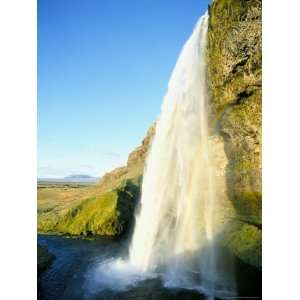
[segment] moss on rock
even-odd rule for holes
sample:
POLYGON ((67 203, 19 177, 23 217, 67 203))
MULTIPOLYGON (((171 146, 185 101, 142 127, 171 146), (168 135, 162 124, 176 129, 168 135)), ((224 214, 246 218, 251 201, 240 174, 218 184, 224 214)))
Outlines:
POLYGON ((262 233, 261 229, 254 225, 242 221, 234 220, 236 221, 231 221, 230 225, 228 224, 227 231, 223 232, 223 237, 225 244, 228 248, 233 254, 244 262, 257 268, 261 270, 261 263, 262 255, 261 257, 262 241, 262 233))
POLYGON ((220 134, 224 137, 225 143, 225 149, 229 162, 226 173, 227 187, 228 194, 239 214, 250 221, 261 224, 261 213, 262 209, 261 196, 261 101, 261 94, 258 90, 241 103, 230 107, 225 113, 221 121, 220 134))
POLYGON ((224 147, 228 162, 225 173, 226 179, 226 190, 229 200, 233 203, 239 222, 233 226, 231 231, 224 232, 228 248, 238 257, 245 262, 257 267, 261 267, 261 213, 262 209, 261 200, 261 100, 262 59, 261 46, 261 0, 215 0, 209 9, 208 47, 207 51, 208 69, 208 81, 210 93, 209 119, 212 132, 222 137, 224 141, 224 147))

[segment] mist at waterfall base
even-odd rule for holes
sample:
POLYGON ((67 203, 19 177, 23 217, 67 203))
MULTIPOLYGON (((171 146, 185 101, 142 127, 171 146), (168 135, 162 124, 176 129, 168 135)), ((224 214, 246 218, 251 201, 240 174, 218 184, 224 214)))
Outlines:
POLYGON ((122 290, 134 285, 141 280, 159 277, 165 287, 195 289, 209 297, 225 297, 234 295, 234 286, 232 270, 223 267, 219 262, 219 250, 215 239, 217 232, 215 225, 215 213, 218 208, 218 203, 215 190, 213 164, 211 163, 209 137, 207 121, 207 109, 208 95, 206 85, 206 53, 208 18, 207 13, 199 19, 192 34, 184 46, 171 76, 159 119, 156 125, 156 133, 146 163, 142 187, 140 206, 136 215, 136 222, 129 250, 128 258, 102 262, 94 272, 94 285, 122 290))

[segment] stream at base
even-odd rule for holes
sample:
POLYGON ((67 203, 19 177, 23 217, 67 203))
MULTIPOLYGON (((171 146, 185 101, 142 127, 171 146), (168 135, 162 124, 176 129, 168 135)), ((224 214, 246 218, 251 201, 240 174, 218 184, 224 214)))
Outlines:
POLYGON ((60 236, 38 235, 38 243, 42 246, 46 246, 49 251, 55 255, 55 259, 47 270, 40 275, 38 282, 38 288, 39 300, 121 300, 131 299, 140 300, 180 300, 201 300, 206 299, 195 290, 174 289, 168 289, 163 287, 159 279, 154 277, 140 278, 134 278, 125 274, 120 274, 116 277, 114 273, 109 268, 111 262, 128 255, 127 251, 128 247, 128 241, 103 238, 89 239, 68 238, 60 236), (132 283, 127 281, 132 279, 132 283))

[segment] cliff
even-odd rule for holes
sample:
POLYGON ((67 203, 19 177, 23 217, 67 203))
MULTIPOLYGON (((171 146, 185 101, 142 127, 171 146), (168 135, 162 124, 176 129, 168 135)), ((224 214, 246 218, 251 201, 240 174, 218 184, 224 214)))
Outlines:
POLYGON ((133 180, 123 180, 119 185, 108 191, 99 190, 99 187, 76 187, 77 190, 89 189, 86 191, 82 191, 80 196, 75 195, 71 188, 67 192, 72 197, 79 197, 71 200, 68 205, 61 205, 56 199, 57 194, 66 193, 65 187, 60 188, 56 194, 49 187, 49 200, 51 200, 53 206, 43 210, 41 209, 43 205, 38 192, 38 233, 90 236, 94 235, 109 236, 117 236, 127 232, 130 228, 134 220, 134 212, 137 200, 138 200, 140 191, 140 182, 133 180))
POLYGON ((117 186, 122 182, 127 179, 137 179, 142 176, 145 162, 147 153, 151 144, 151 142, 155 132, 155 124, 148 129, 146 136, 143 140, 140 146, 135 149, 129 154, 128 158, 127 165, 113 170, 105 174, 100 180, 98 185, 100 189, 104 191, 112 189, 117 186))
POLYGON ((228 162, 225 171, 227 197, 235 207, 236 216, 230 230, 225 235, 227 245, 239 258, 248 263, 259 268, 261 267, 261 213, 262 209, 261 194, 261 107, 262 87, 261 18, 261 0, 215 0, 209 9, 208 47, 207 51, 208 73, 208 81, 210 93, 210 124, 213 135, 217 135, 222 137, 225 151, 228 162))
POLYGON ((104 175, 96 186, 78 186, 74 185, 48 186, 40 186, 38 190, 38 233, 78 235, 86 236, 95 235, 118 236, 128 232, 134 220, 134 210, 139 197, 141 181, 143 171, 146 157, 155 129, 154 124, 148 131, 140 146, 130 153, 128 158, 127 165, 116 169, 104 175))

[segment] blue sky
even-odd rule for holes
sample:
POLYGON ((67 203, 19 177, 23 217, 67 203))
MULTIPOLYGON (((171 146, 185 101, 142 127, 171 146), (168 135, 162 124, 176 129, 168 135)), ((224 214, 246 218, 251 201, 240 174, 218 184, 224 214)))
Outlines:
POLYGON ((100 176, 113 168, 126 163, 128 153, 139 145, 150 125, 157 119, 171 73, 183 45, 191 33, 197 20, 206 11, 209 1, 203 0, 45 0, 38 0, 38 177, 59 177, 79 173, 100 176))

